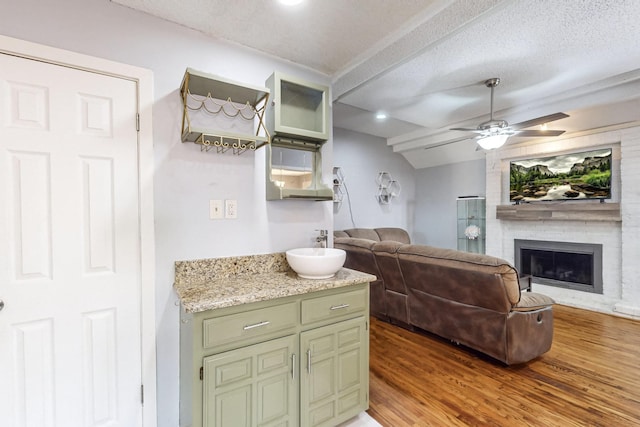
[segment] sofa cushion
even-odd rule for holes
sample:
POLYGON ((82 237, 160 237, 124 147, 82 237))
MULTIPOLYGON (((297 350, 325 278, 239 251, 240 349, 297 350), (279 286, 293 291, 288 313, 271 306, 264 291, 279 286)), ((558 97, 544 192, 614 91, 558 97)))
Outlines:
POLYGON ((347 249, 359 249, 371 251, 373 250, 373 246, 377 243, 377 241, 363 238, 343 237, 334 238, 334 247, 338 248, 347 249))
POLYGON ((470 304, 476 303, 486 308, 504 312, 510 310, 520 299, 520 291, 517 272, 506 260, 486 255, 470 253, 448 249, 437 248, 423 245, 403 245, 397 251, 407 288, 419 289, 425 285, 433 295, 470 304), (420 267, 410 264, 425 264, 420 267))
POLYGON ((384 241, 393 241, 407 244, 411 243, 409 233, 408 235, 407 231, 401 228, 376 228, 375 230, 379 237, 379 240, 384 241))
POLYGON ((380 280, 381 277, 372 249, 376 241, 366 239, 350 238, 338 238, 334 239, 334 247, 340 249, 347 251, 347 255, 344 266, 351 269, 374 275, 380 280))
POLYGON ((383 280, 385 288, 406 295, 407 293, 405 285, 396 254, 398 250, 404 244, 396 241, 381 241, 374 244, 372 248, 378 267, 378 268, 383 280))
POLYGON ((366 239, 376 241, 380 240, 378 233, 374 229, 362 228, 355 228, 353 229, 347 229, 343 231, 351 237, 356 238, 366 239))
POLYGON ((334 230, 333 234, 334 236, 334 238, 343 237, 349 237, 349 236, 345 231, 339 230, 334 230))
POLYGON ((371 249, 375 252, 382 252, 396 256, 395 255, 400 247, 404 245, 404 244, 398 241, 386 240, 384 241, 376 242, 372 245, 371 249))
POLYGON ((376 241, 372 240, 347 237, 338 237, 334 239, 334 247, 345 250, 347 254, 344 267, 374 275, 377 279, 370 283, 370 311, 372 315, 384 319, 386 315, 385 292, 372 248, 376 241))

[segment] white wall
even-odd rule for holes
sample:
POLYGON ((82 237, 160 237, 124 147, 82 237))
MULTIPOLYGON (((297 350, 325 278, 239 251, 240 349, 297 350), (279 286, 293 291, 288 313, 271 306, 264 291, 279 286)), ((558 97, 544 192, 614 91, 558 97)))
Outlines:
POLYGON ((414 231, 413 235, 415 243, 424 244, 437 247, 457 249, 457 212, 456 199, 460 196, 485 196, 485 160, 476 160, 416 170, 416 201, 414 231))
MULTIPOLYGON (((156 290, 158 395, 158 426, 177 427, 178 421, 179 385, 178 381, 179 311, 172 288, 174 276, 173 261, 180 260, 274 252, 311 243, 317 228, 332 229, 332 203, 300 201, 265 202, 264 149, 239 156, 202 153, 195 144, 182 144, 180 140, 181 105, 178 91, 186 66, 250 84, 263 86, 266 79, 275 69, 323 84, 329 84, 328 78, 310 71, 213 40, 197 32, 134 11, 105 0, 65 0, 51 1, 29 0, 0 0, 0 34, 147 68, 154 72, 155 100, 153 118, 155 165, 155 191, 157 284, 156 290), (208 220, 208 204, 210 199, 238 199, 238 219, 215 221, 208 220)), ((332 142, 328 141, 323 148, 326 181, 330 183, 332 142)))
POLYGON ((334 206, 334 225, 336 230, 352 228, 397 227, 404 228, 412 235, 415 200, 415 170, 403 156, 394 152, 386 143, 385 139, 343 129, 336 128, 333 135, 334 141, 333 149, 334 165, 342 168, 350 198, 354 224, 351 219, 347 195, 344 196, 343 202, 339 209, 334 206), (377 190, 376 178, 379 172, 391 173, 394 180, 400 182, 401 188, 399 196, 387 205, 380 205, 375 198, 377 190))

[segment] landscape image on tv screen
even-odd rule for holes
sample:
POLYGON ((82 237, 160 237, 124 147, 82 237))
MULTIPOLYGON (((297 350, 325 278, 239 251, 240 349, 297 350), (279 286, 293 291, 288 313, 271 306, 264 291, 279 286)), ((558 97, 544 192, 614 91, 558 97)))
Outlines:
POLYGON ((611 162, 612 152, 611 148, 590 151, 566 154, 534 159, 511 161, 510 166, 510 201, 521 202, 552 200, 595 199, 605 199, 611 197, 611 162))

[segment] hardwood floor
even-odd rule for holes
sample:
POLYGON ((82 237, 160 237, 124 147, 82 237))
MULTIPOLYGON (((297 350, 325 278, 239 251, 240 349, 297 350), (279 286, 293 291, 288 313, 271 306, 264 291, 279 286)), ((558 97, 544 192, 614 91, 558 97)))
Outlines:
POLYGON ((370 332, 370 415, 384 427, 417 426, 640 426, 640 322, 556 304, 554 308, 554 342, 549 352, 524 365, 507 366, 473 351, 425 333, 415 333, 372 318, 370 332))

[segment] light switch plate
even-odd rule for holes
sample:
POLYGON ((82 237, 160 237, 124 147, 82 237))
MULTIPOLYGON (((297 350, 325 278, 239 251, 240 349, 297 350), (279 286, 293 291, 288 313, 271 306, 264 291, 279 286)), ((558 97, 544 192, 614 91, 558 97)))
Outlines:
POLYGON ((210 219, 223 219, 224 217, 224 212, 223 201, 221 200, 210 200, 210 219))
POLYGON ((237 217, 237 200, 225 200, 225 218, 230 219, 236 219, 237 217))

